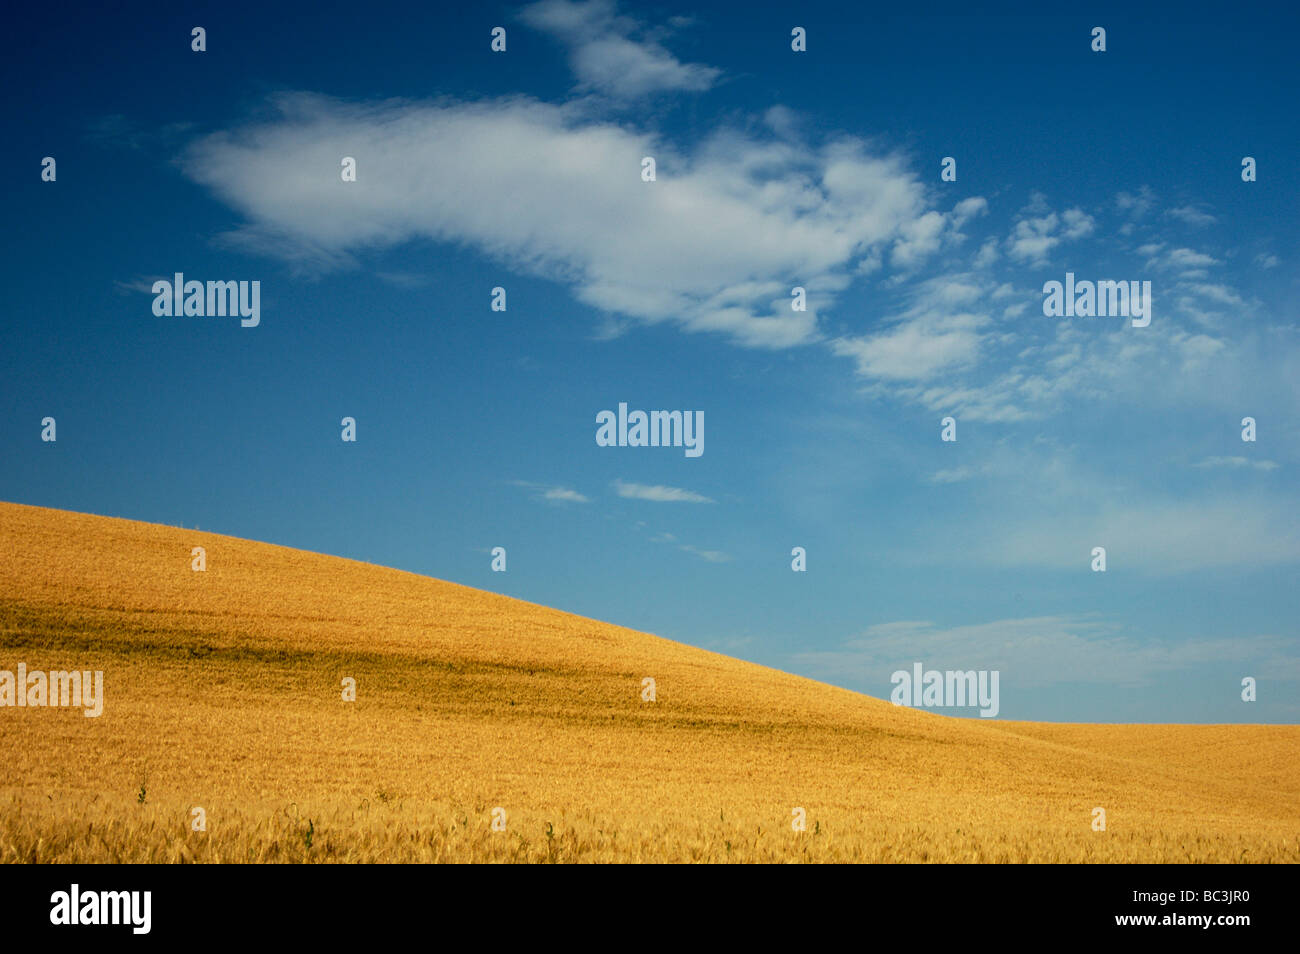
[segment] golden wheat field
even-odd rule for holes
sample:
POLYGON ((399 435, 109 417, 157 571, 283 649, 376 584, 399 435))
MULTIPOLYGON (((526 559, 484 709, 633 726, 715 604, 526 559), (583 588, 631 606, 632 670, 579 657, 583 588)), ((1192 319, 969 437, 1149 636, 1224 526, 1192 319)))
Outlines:
POLYGON ((0 504, 0 670, 103 670, 105 703, 98 719, 73 708, 0 708, 0 860, 7 862, 861 861, 950 862, 1296 862, 1300 854, 1300 726, 1057 725, 957 719, 914 710, 634 631, 410 573, 216 534, 12 504, 0 504), (1106 808, 1107 830, 1092 831, 1092 808, 1106 808), (206 571, 191 570, 191 550, 206 548, 206 571), (657 701, 641 701, 644 677, 656 680, 657 701), (793 808, 806 811, 807 832, 792 830, 793 808), (344 678, 356 679, 356 701, 342 700, 344 678), (505 831, 492 830, 492 812, 505 810, 505 831), (194 808, 203 809, 207 830, 193 831, 194 808))

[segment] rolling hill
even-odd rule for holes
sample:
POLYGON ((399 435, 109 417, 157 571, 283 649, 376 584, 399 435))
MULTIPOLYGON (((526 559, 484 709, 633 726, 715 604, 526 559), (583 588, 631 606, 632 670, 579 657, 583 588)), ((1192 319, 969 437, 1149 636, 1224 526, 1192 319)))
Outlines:
POLYGON ((103 670, 103 715, 89 719, 77 708, 0 707, 0 861, 798 861, 1293 862, 1300 860, 1300 726, 1057 725, 957 719, 915 710, 627 629, 411 573, 205 532, 5 503, 0 504, 0 670, 103 670), (206 570, 191 569, 193 547, 206 549, 206 570), (1093 831, 1093 808, 1106 809, 1106 831, 1093 831), (806 812, 807 832, 791 828, 795 808, 806 812), (656 701, 641 699, 646 677, 655 680, 656 701), (344 679, 355 679, 356 701, 342 699, 344 679))

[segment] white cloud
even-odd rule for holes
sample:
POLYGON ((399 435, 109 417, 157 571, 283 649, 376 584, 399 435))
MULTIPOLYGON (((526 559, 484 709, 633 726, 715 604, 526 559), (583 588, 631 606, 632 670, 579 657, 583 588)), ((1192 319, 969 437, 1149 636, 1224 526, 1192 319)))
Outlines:
POLYGON ((896 268, 912 268, 939 249, 943 232, 946 226, 945 215, 936 211, 930 211, 903 226, 901 236, 894 245, 891 255, 891 262, 896 268))
POLYGON ((690 553, 701 558, 708 562, 719 563, 728 562, 733 558, 728 554, 721 551, 700 549, 691 545, 682 545, 678 548, 685 552, 690 553))
POLYGON ((983 294, 983 287, 968 276, 952 275, 926 281, 914 292, 911 306, 902 314, 891 320, 885 330, 863 336, 838 338, 831 343, 834 354, 855 359, 857 373, 867 378, 891 381, 924 381, 955 368, 971 364, 977 358, 982 336, 979 329, 990 321, 987 315, 968 310, 967 306, 983 294))
POLYGON ((543 494, 543 499, 549 501, 587 503, 589 498, 569 488, 558 487, 553 487, 546 490, 543 494))
POLYGON ((990 238, 983 243, 973 262, 973 267, 978 269, 987 268, 997 261, 999 254, 997 246, 997 240, 990 238))
POLYGON ((949 484, 962 482, 980 475, 984 471, 980 469, 962 466, 957 468, 940 470, 931 475, 930 482, 938 484, 949 484))
POLYGON ((1214 216, 1192 205, 1168 209, 1164 214, 1179 220, 1194 227, 1201 227, 1213 224, 1218 221, 1214 216))
POLYGON ((286 94, 273 99, 278 115, 261 123, 200 138, 181 158, 184 171, 243 214, 248 222, 227 239, 316 268, 353 266, 365 252, 420 239, 468 244, 514 268, 572 285, 579 300, 599 309, 643 322, 674 322, 687 331, 716 331, 747 347, 782 348, 818 340, 817 313, 881 247, 903 238, 905 259, 927 242, 923 188, 899 158, 873 155, 862 142, 845 138, 823 145, 755 139, 734 130, 719 130, 682 155, 647 133, 592 119, 581 110, 517 97, 472 103, 392 101, 353 105, 310 94, 286 94), (789 285, 807 287, 811 304, 806 312, 791 311, 789 285), (339 181, 340 156, 357 158, 357 182, 339 181), (658 157, 658 181, 641 181, 641 157, 658 157))
POLYGON ((1205 269, 1210 266, 1219 264, 1218 260, 1208 254, 1197 252, 1188 248, 1177 248, 1169 251, 1160 262, 1166 267, 1180 271, 1185 278, 1203 277, 1206 273, 1205 269))
POLYGON ((513 485, 535 491, 534 499, 552 503, 589 503, 589 498, 573 489, 560 486, 548 486, 526 481, 515 480, 513 485))
POLYGON ((661 485, 646 485, 616 480, 614 486, 619 497, 657 502, 714 503, 712 499, 689 490, 661 485))
POLYGON ((1053 235, 1059 225, 1059 219, 1054 212, 1046 216, 1025 218, 1016 222, 1012 234, 1008 240, 1008 255, 1019 261, 1044 261, 1047 253, 1061 241, 1053 235))
MULTIPOLYGON (((1263 348, 1254 338, 1219 331, 1210 313, 1196 314, 1195 304, 1202 299, 1190 291, 1167 300, 1148 329, 1130 329, 1127 322, 1064 321, 1040 318, 1037 305, 1018 296, 1009 284, 991 290, 974 273, 931 280, 914 293, 913 307, 874 334, 831 341, 837 354, 856 358, 858 373, 869 380, 863 391, 873 396, 908 401, 933 411, 981 422, 1011 422, 1039 418, 1084 404, 1141 403, 1149 407, 1153 400, 1171 408, 1195 406, 1231 408, 1241 401, 1241 389, 1249 381, 1285 391, 1291 378, 1283 364, 1295 345, 1282 332, 1276 349, 1263 348), (955 304, 939 305, 926 288, 946 286, 967 296, 955 304), (1224 386, 1209 390, 1196 386, 1194 372, 1212 367, 1224 386), (1177 310, 1202 323, 1206 331, 1192 331, 1177 310), (958 337, 943 337, 944 320, 965 333, 958 337), (895 353, 913 339, 918 343, 906 354, 895 353)), ((1232 290, 1208 285, 1208 294, 1222 297, 1232 290)))
POLYGON ((154 295, 153 286, 156 281, 161 280, 172 281, 174 276, 158 276, 142 276, 131 280, 114 280, 114 287, 120 292, 133 292, 154 295))
POLYGON ((985 198, 976 196, 962 200, 955 206, 951 214, 953 228, 959 230, 968 220, 987 214, 989 204, 985 198))
POLYGON ((1244 307, 1245 303, 1236 291, 1222 284, 1191 283, 1187 287, 1193 292, 1218 304, 1236 308, 1244 307))
POLYGON ((1032 196, 1030 204, 1021 212, 1006 243, 1009 256, 1016 261, 1045 264, 1049 252, 1064 241, 1077 239, 1091 234, 1095 227, 1094 219, 1079 208, 1068 209, 1059 214, 1049 209, 1044 196, 1037 193, 1032 196))
POLYGON ((963 225, 975 218, 987 214, 988 202, 982 197, 972 197, 961 201, 947 214, 932 210, 900 227, 900 237, 895 243, 891 253, 891 262, 895 267, 906 270, 915 268, 946 244, 957 244, 965 240, 966 236, 959 231, 963 225))
POLYGON ((645 36, 646 28, 634 18, 617 14, 613 0, 589 0, 585 3, 566 0, 542 0, 522 9, 521 18, 528 25, 557 37, 568 47, 571 67, 579 80, 580 88, 624 99, 632 99, 663 91, 700 91, 711 88, 722 72, 710 66, 682 63, 654 39, 645 36))
MULTIPOLYGON (((718 563, 723 563, 731 561, 732 557, 723 551, 704 549, 688 544, 677 542, 677 537, 670 533, 664 532, 651 537, 651 542, 660 543, 675 543, 678 550, 694 555, 707 562, 718 563)), ((654 489, 672 489, 670 488, 650 488, 654 489)))
POLYGON ((1153 208, 1156 198, 1154 193, 1149 186, 1143 185, 1136 194, 1125 192, 1118 193, 1116 197, 1116 205, 1120 210, 1129 214, 1132 218, 1139 219, 1143 217, 1153 208))
POLYGON ((1074 240, 1091 234, 1095 226, 1094 218, 1077 208, 1072 208, 1064 211, 1062 217, 1064 224, 1063 235, 1065 239, 1074 240))
POLYGON ((1170 251, 1166 258, 1166 263, 1173 267, 1190 267, 1194 268, 1217 264, 1217 260, 1209 255, 1186 248, 1179 248, 1170 251))
POLYGON ((1253 460, 1240 456, 1211 456, 1203 459, 1193 466, 1200 468, 1240 468, 1247 467, 1265 471, 1271 471, 1276 469, 1280 466, 1272 460, 1253 460))
POLYGON ((925 380, 953 367, 970 364, 977 356, 980 337, 975 330, 981 321, 974 315, 944 316, 929 315, 906 322, 888 331, 870 337, 838 339, 831 344, 836 355, 855 358, 858 373, 866 377, 893 380, 925 380))

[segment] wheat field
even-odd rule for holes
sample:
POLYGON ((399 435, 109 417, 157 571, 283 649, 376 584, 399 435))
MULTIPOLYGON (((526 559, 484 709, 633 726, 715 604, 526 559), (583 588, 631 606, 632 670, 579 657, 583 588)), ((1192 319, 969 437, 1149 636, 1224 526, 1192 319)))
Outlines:
POLYGON ((98 719, 73 708, 0 708, 0 861, 35 862, 1293 862, 1300 860, 1300 726, 1065 725, 958 719, 922 712, 616 626, 406 572, 210 533, 6 503, 0 505, 0 670, 103 670, 106 702, 98 719), (206 549, 206 571, 191 569, 193 547, 206 549), (1106 831, 1093 831, 1093 807, 1106 809, 1106 831), (641 700, 645 677, 655 679, 656 701, 641 700), (344 678, 356 679, 356 701, 342 699, 344 678), (792 827, 793 809, 805 810, 806 832, 792 827), (497 808, 504 810, 504 830, 492 829, 497 808))

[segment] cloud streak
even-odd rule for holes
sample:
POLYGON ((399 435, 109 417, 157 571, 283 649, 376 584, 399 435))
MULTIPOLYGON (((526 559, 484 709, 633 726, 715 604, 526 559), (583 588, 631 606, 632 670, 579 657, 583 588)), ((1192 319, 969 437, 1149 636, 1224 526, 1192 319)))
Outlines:
POLYGON ((586 503, 590 502, 588 497, 573 489, 561 486, 550 486, 524 481, 513 481, 514 485, 534 491, 534 499, 555 504, 580 503, 586 503))
POLYGON ((888 696, 890 674, 920 661, 929 669, 1000 670, 1003 688, 1035 688, 1082 683, 1143 687, 1166 674, 1223 662, 1239 666, 1243 660, 1260 661, 1275 680, 1300 680, 1300 642, 1293 637, 1262 635, 1239 638, 1200 637, 1177 641, 1137 639, 1096 618, 1075 615, 1003 619, 977 624, 943 627, 928 621, 902 621, 873 625, 832 651, 797 654, 794 658, 798 665, 838 680, 852 679, 876 696, 888 696))
POLYGON ((613 485, 618 496, 622 498, 664 503, 714 503, 712 499, 689 490, 661 485, 647 485, 616 480, 613 485))

